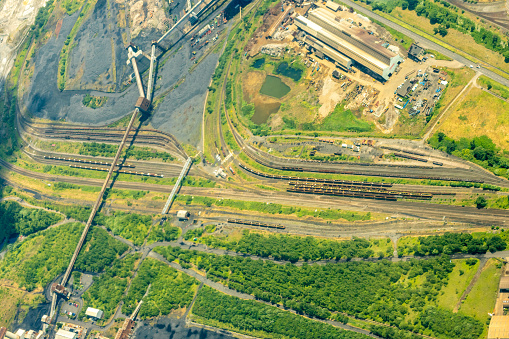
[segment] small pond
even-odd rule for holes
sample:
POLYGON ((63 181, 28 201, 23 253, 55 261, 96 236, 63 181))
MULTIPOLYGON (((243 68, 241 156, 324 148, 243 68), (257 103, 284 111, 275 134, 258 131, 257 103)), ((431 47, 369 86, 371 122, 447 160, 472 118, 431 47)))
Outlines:
POLYGON ((260 102, 256 102, 255 100, 255 111, 251 119, 254 123, 259 125, 267 122, 268 119, 271 114, 277 113, 279 109, 281 104, 278 102, 266 103, 260 102))
POLYGON ((252 63, 252 67, 255 68, 259 69, 260 68, 265 64, 265 58, 261 58, 256 60, 252 63))
POLYGON ((279 74, 290 78, 296 81, 300 80, 300 79, 302 75, 302 70, 300 69, 289 66, 287 62, 282 62, 277 68, 275 71, 276 74, 279 74))
POLYGON ((290 87, 285 84, 279 77, 268 75, 265 80, 260 90, 260 93, 269 96, 276 98, 281 98, 286 95, 290 91, 290 87))

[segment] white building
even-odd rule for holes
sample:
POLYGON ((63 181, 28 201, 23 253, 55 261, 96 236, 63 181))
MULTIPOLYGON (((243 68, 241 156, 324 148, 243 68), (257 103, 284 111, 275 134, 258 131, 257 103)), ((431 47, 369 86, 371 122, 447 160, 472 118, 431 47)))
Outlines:
POLYGON ((55 339, 77 339, 77 333, 72 332, 61 329, 59 329, 56 334, 55 339))
POLYGON ((85 314, 90 317, 92 317, 97 319, 101 319, 103 316, 103 311, 101 310, 89 307, 88 307, 85 314))

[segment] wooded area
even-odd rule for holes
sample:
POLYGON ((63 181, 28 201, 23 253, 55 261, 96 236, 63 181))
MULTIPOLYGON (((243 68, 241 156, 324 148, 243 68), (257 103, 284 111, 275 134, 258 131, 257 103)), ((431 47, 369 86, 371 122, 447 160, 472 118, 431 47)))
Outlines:
POLYGON ((298 338, 307 339, 311 338, 316 339, 334 338, 341 339, 365 339, 370 338, 363 334, 353 332, 340 329, 333 326, 316 321, 281 310, 277 308, 266 305, 256 301, 246 300, 223 294, 205 285, 199 293, 192 310, 193 314, 206 319, 214 321, 212 324, 221 327, 226 327, 246 333, 251 333, 255 331, 262 331, 266 333, 276 335, 273 337, 298 338))
POLYGON ((29 208, 22 207, 19 203, 12 201, 9 201, 0 203, 0 249, 5 240, 16 234, 27 236, 31 234, 44 229, 62 220, 62 216, 56 213, 49 212, 41 209, 29 208))
POLYGON ((147 245, 155 242, 170 241, 174 241, 178 239, 181 233, 181 229, 178 227, 172 226, 169 221, 165 221, 163 224, 157 223, 153 226, 149 236, 147 240, 147 245))
POLYGON ((110 267, 106 268, 105 272, 100 275, 93 278, 93 284, 83 295, 83 306, 78 316, 82 320, 85 316, 85 312, 88 307, 100 309, 104 312, 104 318, 98 323, 105 323, 113 315, 123 296, 128 285, 129 278, 132 276, 136 261, 140 259, 141 254, 131 254, 122 259, 115 259, 110 267))
MULTIPOLYGON (((447 283, 449 273, 454 269, 454 263, 445 255, 432 259, 424 260, 413 259, 407 262, 391 262, 384 260, 377 262, 351 262, 335 264, 295 266, 291 264, 279 265, 267 260, 252 260, 248 258, 229 256, 221 256, 186 250, 170 246, 153 249, 171 261, 177 259, 181 265, 193 265, 206 272, 209 279, 222 282, 231 288, 269 302, 281 304, 302 314, 324 319, 331 317, 331 312, 343 312, 362 319, 371 319, 375 321, 392 325, 404 330, 456 339, 454 336, 449 336, 449 329, 438 323, 428 321, 428 315, 424 311, 426 306, 434 304, 441 288, 447 283)), ((460 327, 472 324, 479 326, 480 322, 470 317, 452 317, 447 326, 460 327)))
POLYGON ((491 171, 497 175, 501 175, 505 177, 509 176, 507 169, 509 169, 509 157, 497 147, 489 137, 484 135, 479 137, 475 137, 471 139, 463 138, 456 140, 446 136, 443 132, 437 132, 430 138, 428 142, 432 147, 475 163, 491 171))
POLYGON ((414 255, 418 256, 429 255, 439 255, 443 253, 448 255, 458 253, 483 254, 489 251, 493 252, 505 250, 507 246, 506 242, 509 235, 505 231, 502 235, 485 233, 472 235, 467 233, 446 233, 442 235, 425 236, 425 237, 402 238, 398 244, 398 255, 414 255), (405 245, 406 240, 411 240, 412 244, 405 245))
MULTIPOLYGON (((26 240, 16 243, 0 263, 0 278, 10 279, 30 291, 38 287, 43 287, 65 270, 75 249, 84 227, 81 223, 69 223, 28 236, 26 240)), ((111 264, 113 260, 128 249, 126 245, 114 239, 105 230, 98 228, 92 228, 88 235, 75 264, 75 269, 82 271, 95 272, 100 272, 111 264)))
MULTIPOLYGON (((338 240, 321 239, 313 237, 306 237, 277 234, 264 234, 243 230, 240 240, 234 240, 227 237, 222 237, 210 235, 203 238, 199 241, 211 247, 222 248, 243 253, 266 257, 270 256, 277 260, 284 260, 295 262, 301 259, 305 260, 340 259, 347 259, 355 257, 360 257, 367 258, 375 254, 372 248, 372 243, 365 239, 355 237, 351 240, 338 241, 338 240)), ((393 251, 392 246, 389 246, 389 250, 385 253, 375 253, 379 256, 391 256, 393 251)), ((390 239, 377 240, 377 243, 381 241, 390 243, 390 239)))
POLYGON ((145 293, 149 285, 151 285, 149 293, 145 299, 139 312, 139 317, 143 319, 169 314, 173 310, 189 306, 198 285, 198 281, 191 277, 176 270, 161 262, 151 258, 146 258, 141 265, 136 276, 133 280, 127 296, 126 297, 121 311, 125 314, 131 314, 145 293))

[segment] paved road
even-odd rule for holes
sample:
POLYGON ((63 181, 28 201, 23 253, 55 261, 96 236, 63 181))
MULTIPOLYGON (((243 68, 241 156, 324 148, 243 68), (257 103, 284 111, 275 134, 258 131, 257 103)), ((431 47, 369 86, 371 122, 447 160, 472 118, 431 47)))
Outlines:
MULTIPOLYGON (((354 8, 357 11, 366 15, 402 33, 418 42, 422 45, 439 52, 466 65, 470 65, 474 63, 462 56, 447 49, 422 36, 411 31, 369 10, 349 0, 339 0, 343 3, 354 8)), ((509 87, 509 80, 485 68, 480 68, 478 71, 490 78, 509 87)))

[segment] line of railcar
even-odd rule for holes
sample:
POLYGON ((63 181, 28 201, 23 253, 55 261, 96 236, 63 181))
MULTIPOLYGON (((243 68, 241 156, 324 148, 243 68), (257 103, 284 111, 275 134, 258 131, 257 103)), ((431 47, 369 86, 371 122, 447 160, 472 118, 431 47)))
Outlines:
POLYGON ((394 151, 394 156, 407 159, 414 160, 422 162, 428 162, 428 160, 423 158, 417 157, 411 155, 395 152, 394 151))
POLYGON ((388 146, 380 146, 380 148, 381 148, 398 152, 402 152, 406 153, 411 154, 422 156, 426 156, 426 154, 419 152, 407 150, 399 149, 388 146))
POLYGON ((270 224, 259 222, 254 221, 250 221, 235 219, 227 219, 227 222, 230 223, 246 225, 259 227, 263 227, 279 229, 285 229, 285 227, 284 225, 276 224, 270 224))
POLYGON ((338 186, 327 184, 299 183, 294 182, 290 182, 290 188, 295 189, 308 190, 320 192, 326 191, 329 192, 346 193, 350 194, 359 195, 368 194, 378 196, 378 195, 387 196, 392 196, 396 198, 415 199, 424 200, 428 200, 432 199, 433 193, 423 192, 395 191, 384 189, 386 188, 374 188, 356 187, 350 188, 342 186, 338 186))
MULTIPOLYGON (((111 166, 111 163, 107 162, 95 161, 85 159, 69 158, 50 156, 43 156, 44 159, 57 160, 62 161, 73 162, 91 164, 98 165, 111 166)), ((131 164, 127 163, 123 164, 118 162, 116 166, 128 168, 135 168, 135 166, 131 164)))
MULTIPOLYGON (((155 177, 162 178, 165 176, 164 175, 152 173, 148 173, 132 171, 128 170, 118 170, 118 173, 135 175, 142 176, 155 177)), ((107 172, 110 169, 106 168, 93 167, 74 165, 69 165, 69 167, 74 168, 90 170, 101 171, 107 172)))
POLYGON ((332 179, 312 178, 294 177, 290 176, 274 175, 256 171, 246 166, 239 162, 239 167, 249 172, 259 176, 271 179, 275 179, 293 181, 310 182, 325 183, 329 183, 333 184, 342 185, 373 187, 392 187, 392 184, 388 183, 364 182, 358 181, 336 180, 332 179))

